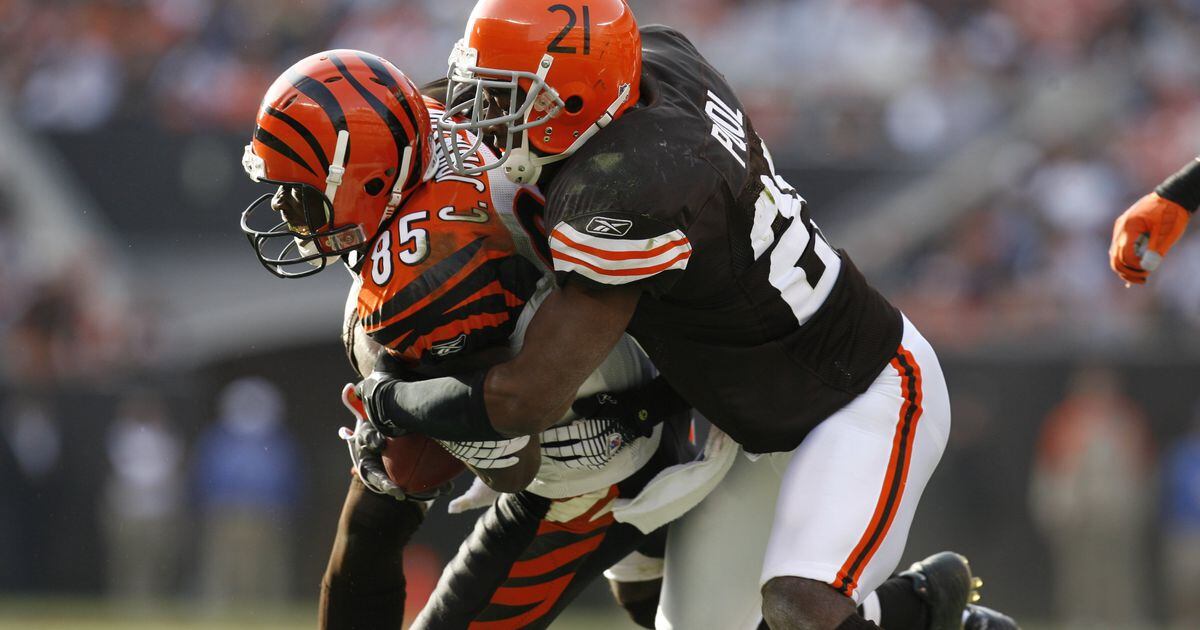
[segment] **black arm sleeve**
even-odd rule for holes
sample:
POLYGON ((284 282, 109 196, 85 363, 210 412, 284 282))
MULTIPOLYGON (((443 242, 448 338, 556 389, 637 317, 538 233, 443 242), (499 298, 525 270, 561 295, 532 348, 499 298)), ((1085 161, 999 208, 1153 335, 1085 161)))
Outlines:
POLYGON ((417 433, 437 439, 451 441, 485 441, 507 439, 492 427, 484 402, 483 392, 486 369, 461 376, 438 378, 414 382, 406 382, 381 372, 372 373, 360 386, 360 394, 366 407, 370 421, 384 435, 394 437, 408 433, 417 433))
POLYGON ((1194 213, 1200 206, 1200 158, 1197 158, 1168 178, 1156 188, 1156 193, 1160 196, 1181 206, 1190 213, 1194 213))

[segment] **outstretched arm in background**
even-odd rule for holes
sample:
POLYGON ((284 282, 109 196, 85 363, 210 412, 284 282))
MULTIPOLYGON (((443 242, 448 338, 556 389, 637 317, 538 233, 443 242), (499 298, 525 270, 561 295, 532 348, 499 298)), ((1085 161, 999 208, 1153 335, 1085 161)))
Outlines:
POLYGON ((1110 250, 1110 265, 1116 274, 1128 284, 1144 284, 1151 273, 1156 270, 1170 249, 1184 232, 1191 215, 1200 205, 1200 158, 1197 158, 1160 184, 1155 191, 1138 200, 1116 220, 1110 250))

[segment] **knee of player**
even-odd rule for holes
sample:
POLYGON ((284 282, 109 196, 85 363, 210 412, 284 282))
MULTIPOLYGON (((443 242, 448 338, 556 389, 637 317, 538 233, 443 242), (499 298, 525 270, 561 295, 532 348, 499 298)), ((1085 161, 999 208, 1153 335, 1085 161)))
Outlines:
POLYGON ((647 581, 625 582, 610 579, 610 586, 614 597, 617 602, 627 613, 635 624, 644 628, 655 628, 655 617, 658 606, 662 583, 661 579, 647 581))
POLYGON ((788 576, 771 578, 762 588, 762 616, 770 628, 812 629, 837 627, 847 616, 855 612, 853 600, 840 593, 828 584, 814 580, 788 576))

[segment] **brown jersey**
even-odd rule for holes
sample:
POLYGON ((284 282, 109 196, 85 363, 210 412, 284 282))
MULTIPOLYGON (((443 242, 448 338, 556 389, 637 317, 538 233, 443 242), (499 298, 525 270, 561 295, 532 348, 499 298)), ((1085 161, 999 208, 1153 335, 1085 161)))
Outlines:
POLYGON ((902 329, 900 313, 869 286, 844 253, 831 247, 812 220, 805 200, 775 172, 770 156, 728 83, 680 33, 665 27, 642 28, 643 70, 640 103, 600 131, 543 183, 554 268, 561 282, 580 282, 596 286, 635 285, 645 292, 628 328, 674 388, 714 423, 752 452, 785 451, 796 447, 809 430, 864 391, 895 353, 902 329))

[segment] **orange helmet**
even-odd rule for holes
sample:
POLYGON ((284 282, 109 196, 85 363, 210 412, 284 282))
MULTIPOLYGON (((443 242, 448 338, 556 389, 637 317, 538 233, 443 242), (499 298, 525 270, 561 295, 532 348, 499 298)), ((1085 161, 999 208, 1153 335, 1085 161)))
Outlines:
POLYGON ((409 193, 427 179, 432 162, 433 128, 418 87, 391 63, 375 55, 355 50, 331 50, 306 57, 284 72, 268 89, 258 113, 252 141, 245 149, 242 165, 252 180, 279 185, 277 192, 261 196, 243 212, 241 224, 263 266, 280 277, 300 277, 315 273, 342 254, 358 251, 371 242, 409 193))
POLYGON ((464 38, 456 45, 449 60, 448 114, 439 124, 439 136, 456 172, 472 176, 501 165, 509 179, 519 184, 535 184, 544 165, 567 158, 600 129, 638 102, 642 59, 641 38, 635 19, 625 0, 479 0, 469 18, 464 38), (505 129, 496 143, 504 152, 497 162, 486 165, 479 155, 484 135, 493 128, 505 129), (465 145, 457 133, 465 129, 475 131, 476 140, 465 145))

